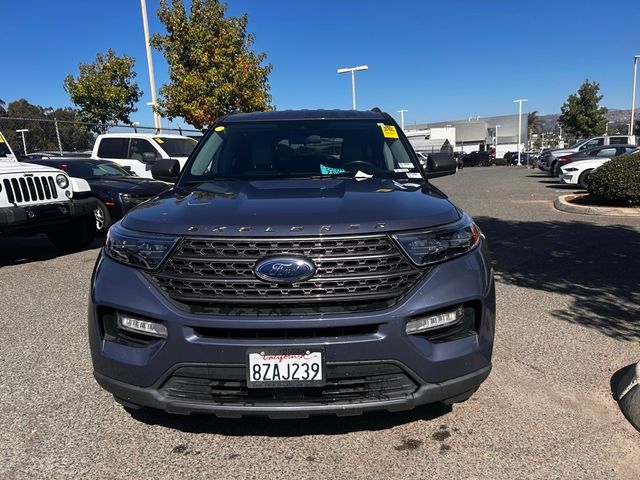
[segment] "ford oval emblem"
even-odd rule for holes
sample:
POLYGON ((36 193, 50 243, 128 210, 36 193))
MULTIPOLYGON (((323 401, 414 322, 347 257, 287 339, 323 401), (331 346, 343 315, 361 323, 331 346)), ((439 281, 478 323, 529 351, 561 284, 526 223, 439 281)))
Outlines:
POLYGON ((272 256, 258 261, 254 267, 254 271, 257 277, 267 282, 291 284, 307 280, 315 274, 316 268, 312 261, 304 257, 288 256, 272 256))

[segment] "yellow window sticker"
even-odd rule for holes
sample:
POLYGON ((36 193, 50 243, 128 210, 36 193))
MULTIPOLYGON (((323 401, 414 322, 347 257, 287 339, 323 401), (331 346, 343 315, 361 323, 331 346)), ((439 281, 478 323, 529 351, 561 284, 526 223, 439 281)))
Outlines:
POLYGON ((0 136, 0 143, 4 143, 4 139, 0 136))
POLYGON ((395 139, 399 139, 395 126, 389 125, 381 125, 381 127, 383 134, 385 138, 395 139))
POLYGON ((219 132, 223 131, 226 128, 223 126, 217 126, 214 130, 214 131, 219 132))
POLYGON ((162 139, 158 137, 155 137, 154 139, 157 143, 161 144, 164 143, 162 139))

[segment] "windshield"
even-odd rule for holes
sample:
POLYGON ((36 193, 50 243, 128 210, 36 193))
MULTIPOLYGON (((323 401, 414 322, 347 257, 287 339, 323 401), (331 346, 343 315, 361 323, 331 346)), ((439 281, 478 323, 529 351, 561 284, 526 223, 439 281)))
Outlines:
POLYGON ((154 137, 154 139, 170 157, 188 157, 191 153, 197 144, 197 141, 191 138, 160 137, 154 137))
POLYGON ((100 177, 126 177, 131 176, 131 174, 115 163, 97 163, 81 161, 71 161, 57 164, 56 167, 65 170, 69 176, 73 177, 86 179, 100 177))
POLYGON ((256 123, 234 123, 216 127, 202 146, 194 160, 189 165, 180 183, 203 182, 220 178, 231 179, 346 176, 360 178, 376 177, 423 179, 418 169, 401 140, 395 127, 370 121, 339 121, 317 120, 313 121, 292 121, 256 123))
POLYGON ((5 158, 11 156, 11 152, 7 144, 2 136, 0 136, 0 158, 5 158))
POLYGON ((587 140, 586 140, 582 139, 584 140, 579 140, 578 142, 574 144, 569 147, 568 148, 568 149, 572 149, 577 148, 586 143, 587 140))

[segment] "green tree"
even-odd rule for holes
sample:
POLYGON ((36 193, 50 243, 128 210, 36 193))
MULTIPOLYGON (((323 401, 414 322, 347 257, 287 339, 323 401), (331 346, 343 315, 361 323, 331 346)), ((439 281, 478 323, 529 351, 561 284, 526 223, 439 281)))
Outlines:
POLYGON ((530 137, 534 134, 540 133, 542 130, 544 125, 544 121, 538 116, 538 110, 533 111, 528 113, 528 136, 530 137))
POLYGON ((169 67, 170 83, 161 87, 157 111, 168 118, 182 117, 197 128, 213 123, 218 116, 234 111, 261 111, 270 109, 271 96, 269 92, 268 76, 272 69, 271 64, 264 64, 266 53, 254 53, 251 48, 255 36, 247 31, 248 16, 244 14, 239 17, 225 17, 228 5, 218 0, 192 0, 188 16, 182 0, 161 0, 157 16, 167 29, 167 35, 155 34, 151 40, 152 45, 165 54, 169 67))
POLYGON ((137 110, 135 105, 143 94, 135 80, 136 73, 132 70, 136 61, 127 55, 117 56, 113 50, 109 49, 105 54, 98 53, 94 62, 90 63, 79 63, 79 74, 77 78, 70 74, 64 80, 64 88, 69 94, 72 102, 79 107, 82 115, 85 120, 101 124, 99 131, 105 131, 108 123, 116 122, 131 123, 129 115, 137 110))
POLYGON ((578 90, 576 94, 571 94, 561 108, 561 114, 558 120, 561 125, 568 136, 582 137, 586 137, 603 134, 605 131, 607 121, 606 114, 608 110, 606 107, 600 107, 599 102, 602 100, 603 96, 599 94, 600 87, 598 83, 585 80, 578 90))

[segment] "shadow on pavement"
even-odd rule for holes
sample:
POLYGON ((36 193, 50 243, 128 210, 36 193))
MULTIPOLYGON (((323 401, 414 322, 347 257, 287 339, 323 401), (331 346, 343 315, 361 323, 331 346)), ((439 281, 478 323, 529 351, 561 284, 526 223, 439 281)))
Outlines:
POLYGON ((417 421, 428 421, 433 420, 451 412, 452 408, 441 404, 435 404, 418 407, 412 411, 396 412, 374 412, 366 413, 360 416, 341 417, 333 416, 316 416, 305 419, 285 420, 262 417, 251 417, 250 421, 235 419, 218 418, 212 415, 197 415, 183 416, 169 414, 163 411, 151 409, 127 410, 134 419, 149 425, 156 425, 191 433, 204 433, 219 434, 229 436, 244 436, 253 435, 273 437, 294 437, 310 435, 337 435, 360 431, 378 431, 417 421))
MULTIPOLYGON (((625 225, 601 225, 578 221, 552 221, 542 222, 508 221, 490 217, 475 217, 476 221, 487 237, 493 258, 496 275, 502 282, 530 289, 568 295, 574 299, 569 309, 555 309, 549 304, 550 313, 558 319, 592 328, 619 340, 636 341, 640 339, 640 290, 639 286, 640 258, 640 231, 625 225)), ((532 302, 536 301, 536 293, 532 292, 532 302)))
MULTIPOLYGON (((77 252, 61 251, 56 250, 44 234, 32 237, 12 237, 0 239, 0 267, 42 261, 77 252)), ((83 250, 100 248, 104 243, 104 236, 97 236, 90 245, 83 250)))

